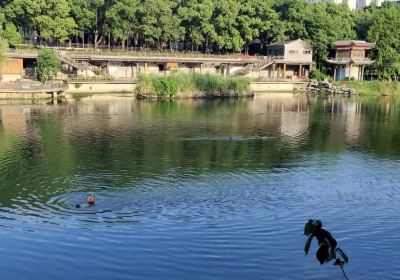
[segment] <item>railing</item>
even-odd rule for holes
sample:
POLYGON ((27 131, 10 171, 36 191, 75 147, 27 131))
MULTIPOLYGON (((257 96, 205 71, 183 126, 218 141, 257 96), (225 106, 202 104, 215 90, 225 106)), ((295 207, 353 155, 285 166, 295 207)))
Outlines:
POLYGON ((0 82, 0 92, 14 91, 33 92, 44 92, 49 91, 47 92, 58 91, 62 91, 67 89, 68 85, 66 81, 50 81, 45 83, 37 82, 0 82))
POLYGON ((258 62, 254 63, 250 63, 243 67, 237 70, 230 74, 230 76, 237 76, 244 75, 248 74, 251 70, 256 69, 260 70, 275 62, 275 61, 277 57, 273 56, 264 56, 262 60, 258 62))
POLYGON ((21 46, 15 49, 10 49, 8 52, 16 54, 37 54, 40 49, 43 48, 53 49, 57 51, 67 51, 69 55, 84 55, 115 56, 146 56, 155 57, 178 56, 188 57, 203 58, 226 58, 250 60, 254 60, 261 59, 261 56, 256 55, 254 56, 245 55, 240 53, 206 53, 194 51, 186 51, 163 49, 151 49, 135 48, 123 49, 115 48, 111 49, 105 48, 79 48, 57 47, 38 46, 36 47, 29 45, 26 46, 21 46))
POLYGON ((345 62, 358 61, 372 62, 374 60, 370 60, 372 59, 366 57, 362 58, 348 58, 350 57, 344 58, 340 58, 330 57, 332 58, 328 58, 328 60, 335 61, 345 62))
POLYGON ((262 77, 260 78, 256 78, 252 79, 252 82, 289 82, 293 83, 294 82, 298 82, 300 83, 309 81, 309 78, 305 77, 301 77, 283 78, 266 77, 262 77))
POLYGON ((129 83, 134 83, 138 81, 137 77, 124 77, 104 76, 97 76, 87 77, 80 75, 72 74, 67 76, 68 77, 68 81, 72 83, 83 82, 102 82, 129 83))

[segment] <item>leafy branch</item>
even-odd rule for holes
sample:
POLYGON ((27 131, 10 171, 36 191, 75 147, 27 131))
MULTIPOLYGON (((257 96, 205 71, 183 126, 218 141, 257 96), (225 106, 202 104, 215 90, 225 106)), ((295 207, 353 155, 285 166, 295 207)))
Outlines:
POLYGON ((349 280, 344 270, 344 265, 348 263, 349 259, 345 253, 341 249, 337 247, 337 242, 332 236, 330 232, 322 228, 322 222, 319 220, 310 220, 305 224, 304 231, 304 235, 308 236, 305 246, 304 250, 306 255, 308 254, 312 241, 314 237, 318 240, 319 248, 316 253, 316 257, 321 265, 329 262, 335 259, 334 265, 339 266, 346 280, 349 280))

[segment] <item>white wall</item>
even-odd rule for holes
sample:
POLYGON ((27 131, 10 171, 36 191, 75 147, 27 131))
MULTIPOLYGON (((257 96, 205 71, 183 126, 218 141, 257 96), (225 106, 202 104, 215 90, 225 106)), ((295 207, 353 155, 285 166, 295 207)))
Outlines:
MULTIPOLYGON (((1 81, 6 82, 11 82, 15 81, 20 80, 22 79, 22 75, 20 74, 0 74, 0 79, 1 77, 0 83, 1 81)), ((0 86, 1 88, 1 83, 0 86)))

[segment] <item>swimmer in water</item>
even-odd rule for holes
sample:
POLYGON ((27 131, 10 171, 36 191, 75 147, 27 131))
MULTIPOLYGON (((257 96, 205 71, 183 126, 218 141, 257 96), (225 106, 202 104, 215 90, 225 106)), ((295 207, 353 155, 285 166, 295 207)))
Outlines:
POLYGON ((76 204, 76 208, 84 208, 92 206, 95 204, 95 200, 94 196, 90 195, 89 197, 88 195, 87 202, 86 204, 76 204))

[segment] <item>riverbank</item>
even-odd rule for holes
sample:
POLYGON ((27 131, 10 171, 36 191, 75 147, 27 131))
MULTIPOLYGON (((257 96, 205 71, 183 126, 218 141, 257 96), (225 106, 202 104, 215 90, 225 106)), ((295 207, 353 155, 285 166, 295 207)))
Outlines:
POLYGON ((400 82, 396 82, 382 81, 375 80, 373 81, 346 81, 334 82, 334 85, 344 88, 349 88, 355 91, 361 96, 377 96, 382 95, 384 96, 398 94, 400 93, 400 82))
MULTIPOLYGON (((116 93, 133 95, 138 85, 138 80, 131 81, 117 80, 115 81, 70 81, 65 89, 65 94, 97 94, 116 93)), ((255 94, 272 93, 285 93, 297 91, 305 91, 308 82, 292 80, 270 80, 268 81, 252 81, 250 82, 248 91, 255 94)), ((24 90, 19 91, 14 89, 6 92, 5 89, 0 94, 0 99, 40 99, 53 98, 50 94, 31 92, 24 90)), ((176 98, 202 98, 198 95, 205 95, 205 92, 201 92, 197 90, 193 90, 185 93, 178 93, 176 98)), ((0 89, 2 84, 0 82, 0 89)))
MULTIPOLYGON (((69 86, 65 93, 131 93, 135 91, 137 85, 137 81, 99 81, 95 82, 91 81, 70 81, 69 86)), ((308 83, 303 81, 277 80, 273 80, 271 81, 251 81, 250 86, 250 90, 256 94, 258 93, 271 92, 275 93, 278 92, 291 92, 299 90, 305 90, 308 83)))

